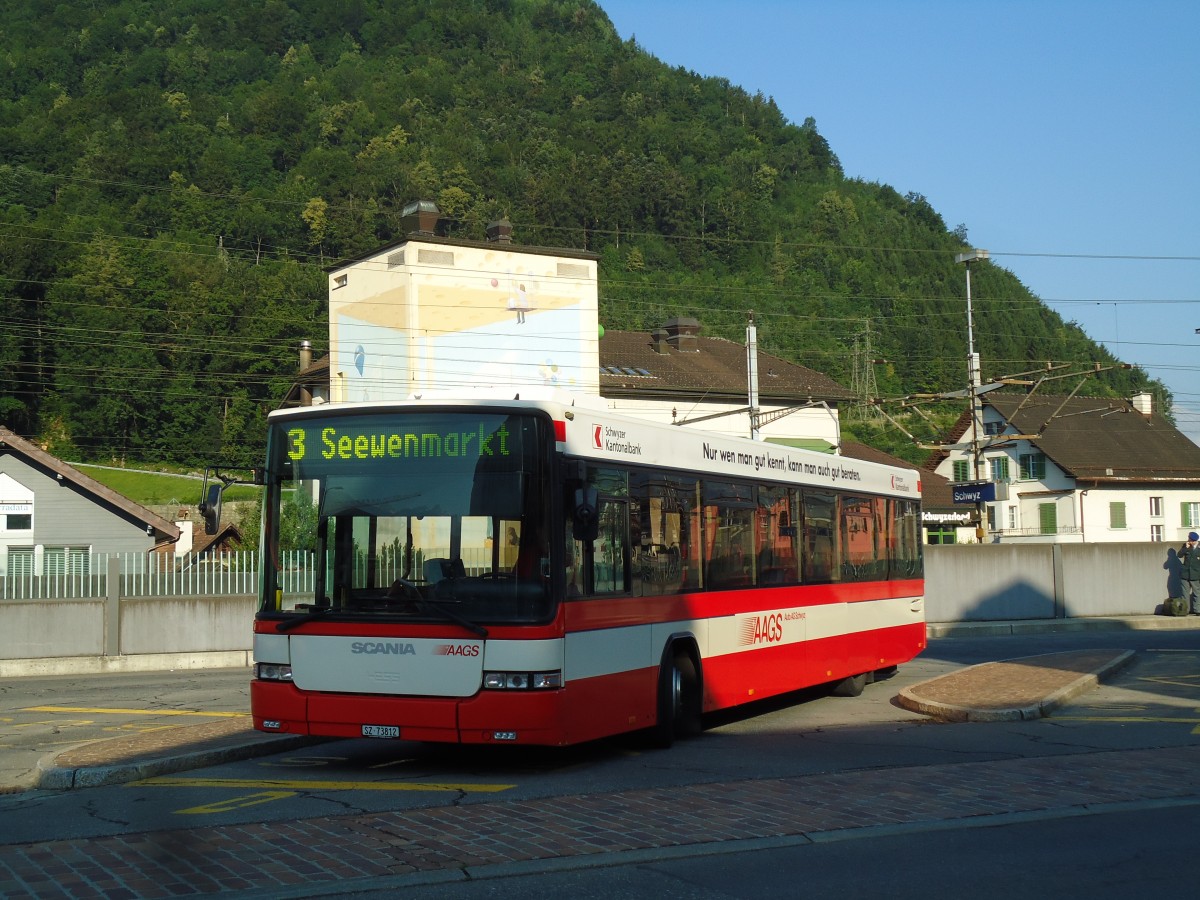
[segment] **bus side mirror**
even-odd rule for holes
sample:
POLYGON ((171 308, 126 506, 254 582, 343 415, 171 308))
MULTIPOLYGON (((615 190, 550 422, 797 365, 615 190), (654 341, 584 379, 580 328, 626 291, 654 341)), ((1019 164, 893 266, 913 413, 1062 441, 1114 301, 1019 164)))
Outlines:
POLYGON ((212 536, 218 532, 221 512, 223 486, 219 484, 213 484, 208 487, 207 496, 199 505, 199 511, 204 520, 205 533, 212 536))
POLYGON ((598 492, 594 486, 586 485, 575 490, 574 496, 573 521, 573 539, 586 543, 594 542, 598 536, 599 527, 598 512, 598 492))

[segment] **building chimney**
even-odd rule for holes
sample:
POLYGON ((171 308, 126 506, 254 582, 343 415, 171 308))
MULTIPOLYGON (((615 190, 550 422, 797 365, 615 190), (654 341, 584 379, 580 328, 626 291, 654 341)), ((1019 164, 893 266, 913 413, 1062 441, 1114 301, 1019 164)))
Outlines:
POLYGON ((488 224, 486 228, 486 237, 489 242, 501 244, 511 244, 512 240, 512 223, 505 218, 501 218, 488 224))
POLYGON ((425 200, 418 200, 408 204, 403 208, 401 216, 401 229, 406 234, 414 234, 436 235, 441 212, 433 201, 425 200))
POLYGON ((680 352, 699 352, 698 335, 701 326, 697 319, 689 317, 676 317, 667 321, 663 327, 667 334, 667 342, 680 352))
POLYGON ((1148 418, 1152 415, 1153 409, 1153 397, 1151 393, 1147 392, 1140 392, 1132 397, 1130 401, 1135 410, 1148 418))
POLYGON ((664 328, 658 328, 651 333, 652 341, 652 348, 656 353, 663 354, 667 354, 669 349, 668 334, 664 328))
MULTIPOLYGON (((302 340, 300 344, 299 353, 299 372, 304 373, 312 364, 312 345, 310 341, 306 340, 302 340)), ((303 407, 311 406, 313 397, 311 387, 305 383, 299 384, 299 405, 303 407)))

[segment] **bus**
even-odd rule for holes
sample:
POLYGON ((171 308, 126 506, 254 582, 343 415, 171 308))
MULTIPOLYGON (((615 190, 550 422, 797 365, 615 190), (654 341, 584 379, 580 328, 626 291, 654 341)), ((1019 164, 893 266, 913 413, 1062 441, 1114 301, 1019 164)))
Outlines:
POLYGON ((849 696, 918 654, 926 643, 917 471, 641 420, 563 399, 527 398, 421 399, 401 402, 332 404, 276 411, 268 417, 259 606, 254 623, 251 704, 254 726, 263 732, 459 743, 564 746, 639 730, 660 747, 702 730, 702 715, 819 684, 849 696))

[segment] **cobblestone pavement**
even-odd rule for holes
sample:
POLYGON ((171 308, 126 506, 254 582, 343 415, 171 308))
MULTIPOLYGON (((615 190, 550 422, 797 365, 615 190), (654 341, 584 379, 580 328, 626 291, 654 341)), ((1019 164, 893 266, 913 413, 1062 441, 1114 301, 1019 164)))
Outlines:
POLYGON ((844 837, 850 830, 983 824, 1016 814, 1063 815, 1146 801, 1200 803, 1200 746, 851 772, 438 808, 314 818, 291 822, 196 828, 75 840, 48 841, 0 848, 0 895, 10 900, 93 897, 116 900, 229 894, 262 897, 303 897, 345 891, 537 871, 550 862, 589 866, 628 861, 636 851, 710 853, 844 837))

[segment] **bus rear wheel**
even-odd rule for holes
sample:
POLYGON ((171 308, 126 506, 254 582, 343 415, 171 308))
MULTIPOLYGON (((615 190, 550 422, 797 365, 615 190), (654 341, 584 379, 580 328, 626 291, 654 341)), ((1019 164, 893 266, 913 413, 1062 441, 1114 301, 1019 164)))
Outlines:
POLYGON ((653 744, 661 749, 670 747, 675 739, 695 735, 701 732, 701 701, 698 672, 692 659, 687 653, 676 653, 661 667, 659 676, 657 722, 652 732, 653 744))
POLYGON ((834 683, 831 693, 833 696, 844 697, 856 697, 862 694, 866 684, 868 683, 869 673, 861 673, 857 675, 848 677, 834 683))

